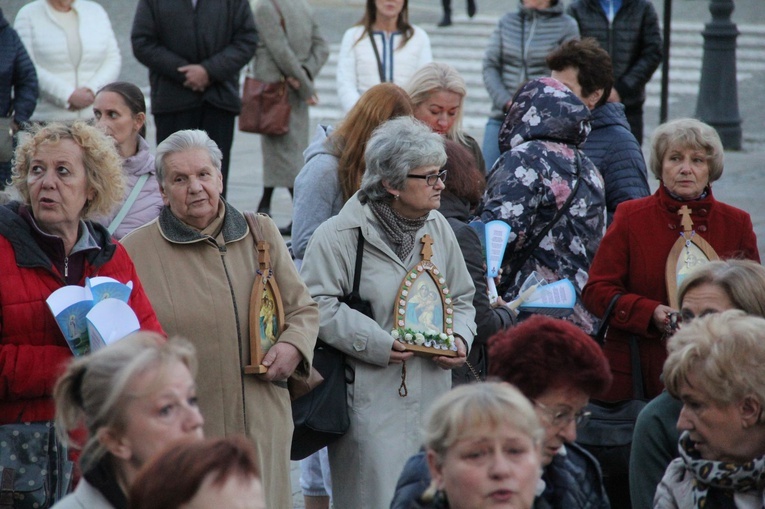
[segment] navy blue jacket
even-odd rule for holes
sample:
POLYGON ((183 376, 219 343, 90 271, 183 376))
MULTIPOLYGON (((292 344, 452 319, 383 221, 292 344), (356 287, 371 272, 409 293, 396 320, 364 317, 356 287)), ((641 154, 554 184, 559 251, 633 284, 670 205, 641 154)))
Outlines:
POLYGON ((632 199, 645 197, 651 194, 647 179, 646 165, 640 145, 631 131, 624 112, 624 105, 610 102, 594 109, 592 113, 591 125, 592 129, 585 142, 581 147, 586 156, 595 164, 604 179, 608 221, 610 225, 617 204, 632 199))
POLYGON ((29 120, 36 106, 38 95, 38 81, 34 66, 23 44, 15 30, 11 27, 0 9, 0 116, 7 116, 11 110, 15 110, 14 117, 15 121, 20 124, 29 120))
MULTIPOLYGON (((535 499, 533 509, 610 509, 610 504, 604 488, 599 464, 587 451, 575 444, 566 444, 566 455, 559 454, 554 457, 552 463, 544 468, 542 479, 546 486, 544 492, 535 499)), ((430 483, 430 476, 425 454, 422 450, 407 461, 397 483, 390 509, 448 509, 448 503, 440 501, 434 504, 424 504, 417 501, 430 483)))

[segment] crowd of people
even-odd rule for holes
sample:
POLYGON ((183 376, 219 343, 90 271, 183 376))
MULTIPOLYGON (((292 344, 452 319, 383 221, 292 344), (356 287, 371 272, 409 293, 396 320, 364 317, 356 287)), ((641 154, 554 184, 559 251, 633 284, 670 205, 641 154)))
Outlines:
MULTIPOLYGON (((713 197, 712 184, 724 174, 724 150, 716 130, 696 119, 675 119, 654 129, 647 165, 642 152, 644 87, 662 59, 656 12, 649 0, 576 0, 565 9, 560 0, 527 0, 499 19, 482 62, 483 81, 493 102, 481 143, 461 126, 468 86, 455 67, 434 60, 426 31, 409 21, 408 0, 367 0, 360 21, 344 33, 338 57, 337 91, 345 116, 337 125, 310 126, 309 107, 319 103, 314 82, 330 54, 309 2, 278 0, 138 0, 130 37, 133 54, 149 70, 151 111, 139 86, 120 79, 121 52, 106 11, 93 0, 30 0, 9 24, 0 12, 0 113, 8 122, 9 156, 0 162, 0 186, 9 186, 0 213, 0 362, 0 445, 18 423, 50 423, 58 438, 48 454, 76 462, 72 477, 62 476, 35 506, 66 509, 223 508, 285 509, 293 506, 290 464, 293 382, 310 380, 316 342, 342 353, 349 427, 339 439, 300 462, 306 509, 459 509, 760 508, 765 495, 765 320, 765 276, 750 215, 713 197), (291 110, 287 135, 261 135, 264 187, 257 214, 239 210, 225 199, 242 71, 261 82, 285 81, 291 110), (86 289, 99 277, 109 277, 130 289, 125 301, 137 323, 132 333, 93 343, 85 355, 73 354, 70 336, 85 316, 54 315, 51 295, 65 286, 86 289), (637 399, 650 400, 636 420, 631 452, 622 462, 630 477, 614 484, 613 468, 577 442, 595 400, 607 405, 637 399), (572 304, 551 310, 522 311, 537 289, 564 280, 571 281, 572 304), (268 217, 276 187, 288 188, 293 198, 293 222, 281 229, 268 217), (494 220, 510 227, 498 259, 484 233, 494 220), (147 114, 153 114, 157 145, 147 138, 147 114), (659 185, 650 193, 648 169, 659 185)), ((14 475, 28 471, 20 455, 0 450, 3 490, 22 500, 14 475)), ((451 25, 451 1, 445 0, 441 26, 451 25)))

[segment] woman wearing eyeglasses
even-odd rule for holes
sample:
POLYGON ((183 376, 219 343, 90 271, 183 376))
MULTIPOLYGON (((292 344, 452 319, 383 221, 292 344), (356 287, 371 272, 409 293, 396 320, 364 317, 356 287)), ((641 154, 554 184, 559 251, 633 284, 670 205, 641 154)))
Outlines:
MULTIPOLYGON (((587 451, 575 444, 577 425, 583 423, 590 415, 584 410, 590 398, 602 394, 609 388, 612 378, 606 357, 595 341, 569 322, 536 314, 516 327, 498 333, 489 340, 490 376, 514 385, 532 402, 545 432, 541 450, 542 478, 533 509, 609 509, 610 505, 604 489, 599 464, 587 451)), ((410 509, 412 500, 422 495, 429 482, 424 452, 409 460, 399 481, 391 509, 410 509)))
POLYGON ((419 447, 424 415, 433 401, 451 387, 451 369, 463 365, 475 332, 473 300, 474 287, 453 231, 444 217, 437 211, 447 175, 442 169, 446 159, 442 137, 411 117, 398 117, 384 123, 376 129, 366 144, 366 168, 359 191, 351 197, 338 214, 322 224, 311 237, 304 256, 301 273, 320 310, 320 337, 346 354, 346 362, 355 374, 354 382, 348 385, 350 429, 343 437, 328 447, 333 489, 333 506, 345 508, 388 509, 400 467, 419 447), (407 323, 450 323, 458 356, 414 357, 394 335, 394 311, 407 308, 407 323), (401 298, 399 291, 405 278, 420 264, 426 255, 437 267, 452 309, 419 294, 419 283, 411 285, 411 297, 401 298), (352 291, 359 234, 363 236, 362 267, 360 272, 359 295, 370 303, 373 318, 338 301, 352 291), (409 310, 418 318, 409 322, 409 310))

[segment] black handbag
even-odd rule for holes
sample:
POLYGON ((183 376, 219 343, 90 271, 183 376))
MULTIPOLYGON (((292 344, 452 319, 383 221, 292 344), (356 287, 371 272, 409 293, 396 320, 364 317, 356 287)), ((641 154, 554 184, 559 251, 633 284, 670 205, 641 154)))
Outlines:
MULTIPOLYGON (((292 401, 292 408, 294 427, 290 456, 293 461, 305 458, 342 437, 348 430, 350 422, 347 400, 347 384, 353 384, 355 374, 350 366, 345 362, 345 354, 319 339, 314 350, 313 366, 324 378, 323 382, 305 395, 292 401)), ((363 253, 364 238, 359 228, 352 292, 340 300, 353 309, 373 318, 372 308, 369 301, 362 299, 359 293, 359 287, 363 253)))
POLYGON ((8 424, 0 426, 0 509, 46 509, 65 496, 69 490, 71 483, 73 464, 68 458, 67 450, 58 440, 52 422, 26 423, 8 424))
MULTIPOLYGON (((629 509, 631 505, 629 490, 629 462, 635 424, 639 414, 647 403, 645 396, 637 338, 632 334, 629 339, 633 390, 633 399, 624 401, 610 402, 592 399, 586 409, 591 415, 587 423, 577 430, 577 443, 583 447, 597 459, 601 466, 604 486, 611 502, 611 507, 629 509)), ((595 339, 602 347, 611 313, 620 295, 615 295, 609 304, 595 339)))

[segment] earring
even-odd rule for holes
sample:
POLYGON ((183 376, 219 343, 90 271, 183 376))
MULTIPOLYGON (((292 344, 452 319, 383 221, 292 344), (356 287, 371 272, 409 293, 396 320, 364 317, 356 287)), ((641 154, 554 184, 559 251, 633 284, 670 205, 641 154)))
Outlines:
POLYGON ((399 195, 398 194, 394 194, 394 200, 398 200, 399 199, 399 195))

